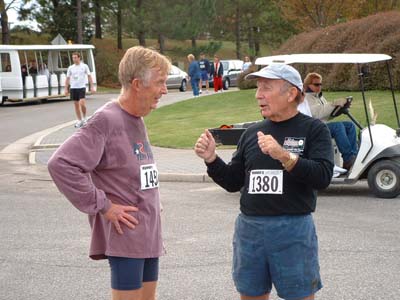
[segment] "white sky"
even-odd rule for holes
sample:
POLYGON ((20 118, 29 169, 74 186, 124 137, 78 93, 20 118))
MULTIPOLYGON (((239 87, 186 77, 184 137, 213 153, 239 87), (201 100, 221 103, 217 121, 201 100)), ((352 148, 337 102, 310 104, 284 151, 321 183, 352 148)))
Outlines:
MULTIPOLYGON (((18 14, 16 10, 17 7, 17 9, 19 8, 22 1, 21 0, 17 0, 15 1, 14 1, 12 6, 7 12, 9 22, 11 26, 10 25, 11 28, 16 25, 26 25, 33 29, 38 30, 38 27, 36 22, 26 21, 18 21, 18 14)), ((12 0, 5 0, 6 7, 10 2, 11 4, 12 0)))

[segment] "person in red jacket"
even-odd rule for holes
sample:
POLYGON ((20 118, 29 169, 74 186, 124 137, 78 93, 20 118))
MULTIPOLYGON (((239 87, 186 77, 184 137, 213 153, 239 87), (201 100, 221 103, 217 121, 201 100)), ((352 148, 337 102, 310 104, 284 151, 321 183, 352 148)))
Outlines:
POLYGON ((219 56, 215 55, 214 56, 214 61, 211 65, 211 69, 210 74, 212 74, 213 78, 214 91, 217 92, 220 90, 222 91, 223 86, 222 85, 223 70, 223 66, 220 61, 219 56))

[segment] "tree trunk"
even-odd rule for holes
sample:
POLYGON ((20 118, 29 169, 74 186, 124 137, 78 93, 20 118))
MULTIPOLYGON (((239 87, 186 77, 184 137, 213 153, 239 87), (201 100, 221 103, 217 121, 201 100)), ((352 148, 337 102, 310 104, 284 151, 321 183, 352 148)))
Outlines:
POLYGON ((138 34, 138 38, 140 46, 146 47, 145 32, 143 31, 139 31, 138 34))
POLYGON ((118 49, 123 49, 122 40, 122 13, 121 4, 121 0, 118 0, 117 15, 117 39, 118 49))
POLYGON ((6 6, 3 0, 0 0, 1 21, 2 33, 2 44, 9 44, 10 42, 9 30, 8 21, 8 14, 7 16, 6 6))
POLYGON ((83 38, 82 21, 82 0, 77 0, 77 42, 78 44, 82 44, 83 42, 83 38))
POLYGON ((158 40, 160 48, 160 53, 163 54, 164 54, 165 50, 165 38, 163 34, 161 33, 159 33, 158 36, 158 40))
POLYGON ((240 59, 241 57, 240 46, 241 48, 240 35, 240 13, 239 0, 237 0, 236 3, 236 9, 235 28, 236 46, 236 55, 237 59, 240 59))
POLYGON ((258 57, 260 54, 260 44, 259 29, 260 31, 259 27, 254 27, 254 30, 253 30, 255 34, 254 42, 255 54, 254 52, 255 57, 258 57))
POLYGON ((146 47, 145 33, 143 24, 142 5, 142 0, 137 0, 136 3, 135 7, 136 13, 136 17, 138 21, 137 23, 139 28, 137 32, 137 36, 139 43, 140 46, 146 47))
POLYGON ((254 32, 254 28, 252 25, 252 16, 250 15, 248 19, 248 45, 250 53, 250 54, 252 57, 255 53, 255 45, 254 32))
MULTIPOLYGON (((190 0, 188 4, 189 6, 189 17, 188 15, 190 25, 191 27, 193 26, 194 14, 196 14, 197 13, 194 8, 195 7, 194 2, 193 0, 190 0)), ((191 34, 191 45, 192 49, 195 49, 197 46, 196 36, 192 29, 191 28, 192 33, 191 34)))
POLYGON ((95 38, 98 39, 102 39, 102 35, 101 18, 101 9, 100 0, 94 0, 95 19, 95 38))

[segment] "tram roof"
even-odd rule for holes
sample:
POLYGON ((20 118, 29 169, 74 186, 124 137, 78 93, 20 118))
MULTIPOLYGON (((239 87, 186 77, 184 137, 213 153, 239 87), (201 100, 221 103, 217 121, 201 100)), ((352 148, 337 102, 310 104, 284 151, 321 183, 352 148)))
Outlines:
POLYGON ((0 45, 0 51, 15 50, 19 51, 38 50, 64 50, 66 51, 71 50, 69 51, 78 50, 92 49, 96 48, 92 45, 82 44, 68 44, 66 45, 0 45))

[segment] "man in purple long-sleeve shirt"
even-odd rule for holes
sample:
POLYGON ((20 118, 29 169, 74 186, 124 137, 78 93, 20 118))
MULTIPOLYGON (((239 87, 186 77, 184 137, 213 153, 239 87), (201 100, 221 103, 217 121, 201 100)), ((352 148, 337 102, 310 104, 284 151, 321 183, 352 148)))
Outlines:
POLYGON ((112 294, 114 300, 125 299, 138 300, 155 298, 158 275, 158 259, 163 253, 161 230, 158 171, 154 161, 143 117, 155 109, 162 95, 167 93, 166 81, 171 62, 155 51, 141 47, 134 47, 127 50, 119 66, 119 79, 122 86, 122 90, 118 100, 109 102, 97 111, 87 124, 66 141, 54 154, 48 164, 49 171, 57 187, 76 208, 89 215, 89 220, 92 230, 92 236, 90 248, 90 257, 94 259, 108 258, 110 265, 112 294))

